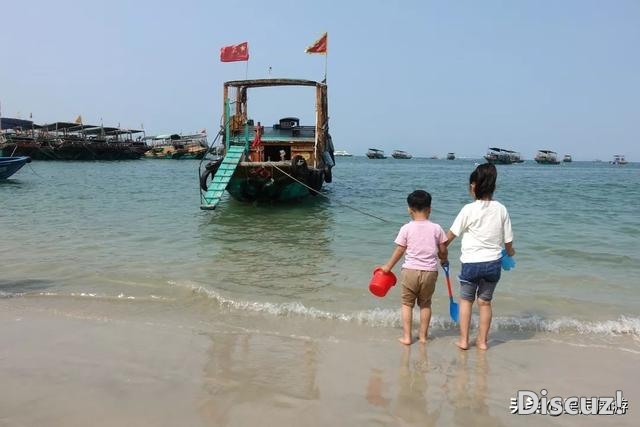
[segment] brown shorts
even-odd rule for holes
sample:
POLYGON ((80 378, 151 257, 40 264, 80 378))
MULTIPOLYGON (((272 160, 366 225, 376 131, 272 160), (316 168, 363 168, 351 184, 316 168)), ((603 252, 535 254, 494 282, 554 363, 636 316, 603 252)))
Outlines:
POLYGON ((414 307, 416 299, 420 308, 430 308, 433 294, 438 275, 438 271, 428 271, 408 269, 403 268, 401 271, 400 281, 402 286, 401 297, 402 304, 407 306, 414 307))

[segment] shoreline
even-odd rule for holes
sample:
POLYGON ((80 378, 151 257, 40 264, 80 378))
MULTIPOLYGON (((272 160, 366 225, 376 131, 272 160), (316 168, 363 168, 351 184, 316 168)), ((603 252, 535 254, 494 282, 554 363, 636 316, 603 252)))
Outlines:
POLYGON ((0 393, 0 425, 47 425, 51 426, 110 425, 294 425, 303 418, 308 425, 466 425, 493 426, 514 424, 522 419, 532 425, 631 425, 640 393, 637 370, 640 355, 595 344, 574 345, 547 334, 492 334, 489 351, 455 349, 453 331, 436 331, 425 347, 417 342, 407 347, 396 342, 400 328, 372 328, 361 325, 242 312, 216 311, 204 304, 187 313, 164 303, 133 304, 126 301, 96 301, 20 297, 0 299, 0 374, 4 380, 0 393), (629 403, 630 412, 622 416, 521 416, 509 414, 509 399, 522 389, 537 391, 547 388, 550 396, 612 396, 620 389, 629 403))

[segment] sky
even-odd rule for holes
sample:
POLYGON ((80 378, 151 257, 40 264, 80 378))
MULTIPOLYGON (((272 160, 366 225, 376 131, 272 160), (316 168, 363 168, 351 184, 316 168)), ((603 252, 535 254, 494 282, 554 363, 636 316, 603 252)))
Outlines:
MULTIPOLYGON (((632 162, 640 159, 640 0, 498 0, 439 1, 411 0, 333 1, 245 0, 241 2, 201 1, 110 1, 26 0, 3 3, 0 30, 0 100, 3 117, 32 118, 37 124, 74 120, 81 114, 84 122, 131 128, 144 127, 147 135, 196 132, 207 128, 211 141, 219 128, 222 111, 222 85, 225 80, 274 77, 323 80, 326 57, 303 53, 325 31, 330 35, 326 60, 331 132, 335 147, 362 156, 369 147, 386 150, 403 149, 417 156, 443 156, 452 151, 459 157, 479 158, 492 146, 520 151, 524 159, 532 159, 538 149, 550 149, 578 160, 611 160, 614 154, 623 154, 632 162), (249 62, 220 63, 220 47, 248 41, 250 58, 249 62)), ((279 117, 298 116, 304 125, 313 119, 313 93, 262 92, 250 96, 250 116, 264 125, 276 123, 279 117)))

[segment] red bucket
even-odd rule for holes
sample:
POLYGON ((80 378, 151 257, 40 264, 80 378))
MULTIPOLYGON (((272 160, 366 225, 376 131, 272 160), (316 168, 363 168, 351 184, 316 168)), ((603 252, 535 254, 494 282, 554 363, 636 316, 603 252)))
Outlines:
POLYGON ((395 285, 397 280, 393 272, 384 273, 380 268, 376 268, 373 273, 373 276, 370 282, 369 287, 370 292, 376 296, 380 297, 384 297, 387 293, 391 287, 395 285))

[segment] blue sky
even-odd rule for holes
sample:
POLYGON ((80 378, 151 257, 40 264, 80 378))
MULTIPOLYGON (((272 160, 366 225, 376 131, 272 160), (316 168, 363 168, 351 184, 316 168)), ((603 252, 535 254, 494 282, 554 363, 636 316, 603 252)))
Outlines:
MULTIPOLYGON (((322 80, 325 62, 323 56, 305 54, 303 50, 325 31, 329 32, 328 78, 332 137, 337 148, 361 155, 370 147, 407 150, 418 156, 444 155, 451 151, 460 156, 481 157, 491 145, 517 150, 530 160, 538 149, 551 149, 579 160, 611 159, 614 154, 626 154, 629 160, 640 161, 640 0, 372 1, 368 2, 256 0, 237 2, 199 1, 27 1, 3 3, 0 30, 2 57, 0 69, 0 99, 3 116, 28 118, 31 112, 35 122, 72 121, 81 113, 85 122, 134 128, 143 124, 148 134, 198 131, 205 127, 212 136, 218 128, 222 106, 221 89, 224 80, 245 78, 246 63, 219 63, 219 48, 248 40, 251 58, 248 64, 248 78, 273 76, 322 80)), ((255 97, 254 119, 268 125, 280 116, 313 116, 308 110, 311 94, 293 93, 288 102, 278 95, 276 107, 266 108, 272 98, 261 92, 255 97)))

